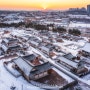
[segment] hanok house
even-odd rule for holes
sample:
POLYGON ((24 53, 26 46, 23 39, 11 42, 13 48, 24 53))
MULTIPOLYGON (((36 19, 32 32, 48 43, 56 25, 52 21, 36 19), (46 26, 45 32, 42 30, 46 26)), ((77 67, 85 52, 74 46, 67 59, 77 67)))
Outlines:
POLYGON ((78 63, 68 59, 62 56, 58 56, 56 59, 56 63, 60 65, 64 68, 79 76, 81 76, 87 73, 88 73, 88 70, 85 66, 84 68, 84 63, 82 61, 78 62, 78 63))
POLYGON ((1 47, 5 54, 12 54, 10 53, 14 54, 19 51, 23 49, 19 46, 21 45, 10 46, 2 45, 1 47))
POLYGON ((29 42, 30 45, 34 47, 38 47, 40 43, 41 42, 37 39, 32 41, 31 39, 29 42))
POLYGON ((29 35, 25 35, 25 36, 20 37, 23 42, 29 41, 28 40, 30 36, 29 35))
POLYGON ((40 50, 47 55, 49 55, 51 57, 55 55, 55 51, 54 53, 55 49, 55 46, 51 44, 46 44, 48 45, 42 46, 43 45, 39 46, 39 48, 40 50))
POLYGON ((90 57, 90 43, 86 43, 85 45, 81 50, 81 54, 86 57, 90 57))
POLYGON ((2 40, 1 44, 3 44, 9 46, 17 45, 19 42, 19 40, 14 38, 6 38, 2 40))
POLYGON ((19 51, 20 50, 22 50, 22 48, 19 44, 19 41, 16 39, 11 38, 7 38, 3 40, 2 39, 1 45, 2 43, 1 48, 4 52, 6 54, 15 53, 19 51))
POLYGON ((48 75, 51 69, 51 67, 50 63, 47 62, 41 63, 42 61, 43 60, 39 61, 37 56, 36 58, 35 55, 31 54, 31 55, 21 57, 17 57, 19 58, 13 60, 13 61, 15 64, 15 66, 14 67, 21 72, 24 77, 29 81, 32 80, 36 80, 40 78, 44 77, 48 75))

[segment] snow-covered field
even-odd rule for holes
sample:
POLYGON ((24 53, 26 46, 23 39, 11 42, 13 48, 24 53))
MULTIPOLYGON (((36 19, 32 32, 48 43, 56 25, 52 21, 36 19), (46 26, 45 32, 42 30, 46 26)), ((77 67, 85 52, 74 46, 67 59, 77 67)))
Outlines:
POLYGON ((75 22, 77 23, 71 22, 69 25, 69 27, 76 28, 90 28, 90 24, 88 24, 80 22, 75 22))
MULTIPOLYGON (((27 82, 22 76, 21 76, 17 78, 15 77, 7 71, 3 65, 3 62, 8 60, 6 59, 1 59, 0 62, 0 90, 12 90, 10 88, 12 87, 10 86, 15 86, 16 88, 16 90, 42 90, 44 89, 40 89, 39 87, 36 87, 27 82)), ((65 52, 66 53, 71 53, 75 56, 76 56, 79 50, 83 47, 84 47, 84 45, 88 42, 84 40, 79 40, 78 42, 66 40, 63 39, 64 42, 62 43, 58 43, 56 42, 52 44, 62 47, 61 48, 61 50, 65 52), (71 44, 71 46, 67 46, 69 45, 71 44)), ((45 55, 40 51, 37 49, 39 48, 29 47, 28 52, 29 54, 33 52, 40 54, 44 59, 55 65, 60 68, 52 59, 46 57, 46 55, 45 55)), ((11 28, 11 34, 19 36, 22 36, 27 35, 36 37, 40 40, 42 40, 42 38, 41 38, 38 36, 38 37, 33 34, 27 33, 24 32, 26 31, 17 29, 16 30, 13 28, 11 28)), ((67 80, 69 81, 67 82, 71 82, 72 80, 72 78, 71 78, 59 71, 60 70, 55 69, 55 71, 56 71, 60 74, 67 80)), ((88 75, 82 79, 82 81, 85 80, 85 82, 89 84, 90 86, 90 75, 88 75)), ((4 34, 3 37, 8 37, 11 35, 7 34, 4 34)), ((79 78, 72 74, 72 76, 74 76, 80 80, 81 80, 81 78, 79 78)), ((10 69, 11 69, 11 66, 7 67, 10 69)), ((3 30, 5 30, 5 28, 0 29, 3 30)), ((2 35, 2 31, 0 34, 2 35)), ((29 42, 25 43, 28 44, 28 43, 29 42)), ((67 69, 66 72, 68 72, 67 69)), ((12 58, 8 59, 9 60, 12 58)), ((64 70, 63 67, 62 69, 64 70)), ((90 90, 90 89, 86 89, 89 90, 90 90)), ((8 30, 7 28, 6 30, 8 30)), ((38 32, 36 33, 38 34, 38 32)), ((71 74, 70 72, 69 74, 71 74)), ((34 30, 33 31, 34 33, 34 30)))

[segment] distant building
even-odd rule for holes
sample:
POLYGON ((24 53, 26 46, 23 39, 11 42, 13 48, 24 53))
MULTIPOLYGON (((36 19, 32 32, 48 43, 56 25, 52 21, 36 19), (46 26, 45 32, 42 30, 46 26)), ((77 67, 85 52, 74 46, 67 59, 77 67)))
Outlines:
POLYGON ((90 13, 90 5, 87 5, 87 11, 89 15, 90 13))
POLYGON ((77 15, 87 15, 87 10, 83 7, 81 8, 70 8, 67 12, 67 13, 77 15))

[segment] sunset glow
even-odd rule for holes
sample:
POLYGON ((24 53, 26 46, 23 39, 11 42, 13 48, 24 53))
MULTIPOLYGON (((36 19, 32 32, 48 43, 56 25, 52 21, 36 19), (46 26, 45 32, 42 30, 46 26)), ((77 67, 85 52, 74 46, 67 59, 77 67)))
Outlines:
POLYGON ((40 9, 38 10, 47 9, 64 9, 62 10, 70 8, 82 7, 86 7, 87 4, 90 4, 90 0, 0 0, 0 9, 8 9, 23 10, 36 10, 40 9))

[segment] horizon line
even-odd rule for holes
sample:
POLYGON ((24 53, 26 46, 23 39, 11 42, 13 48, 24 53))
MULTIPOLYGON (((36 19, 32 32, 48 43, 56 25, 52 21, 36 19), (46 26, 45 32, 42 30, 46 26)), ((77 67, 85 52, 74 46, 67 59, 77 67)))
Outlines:
MULTIPOLYGON (((0 11, 66 11, 70 9, 71 8, 66 8, 68 9, 0 9, 0 11)), ((80 7, 82 8, 75 7, 79 9, 83 8, 88 9, 85 7, 80 7)), ((75 8, 74 6, 73 10, 75 8)))

